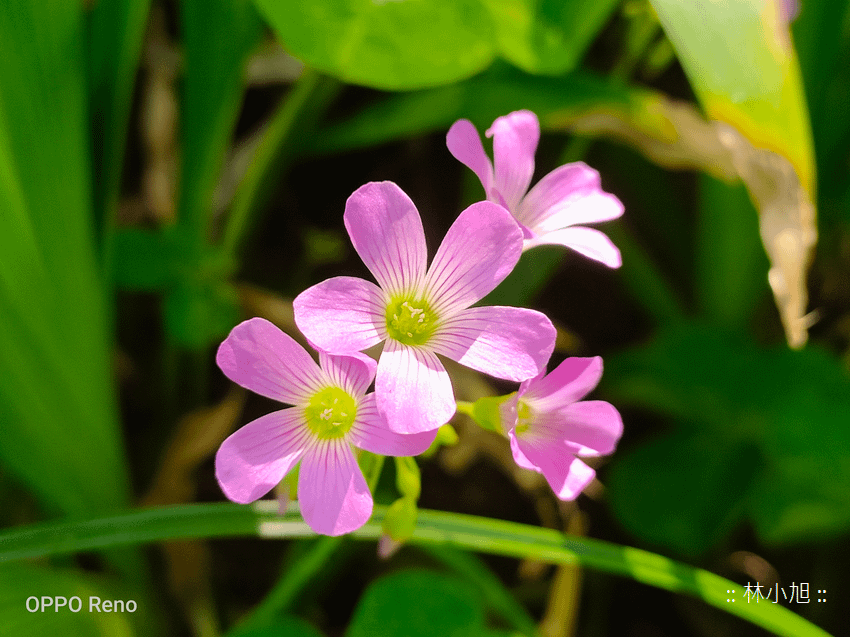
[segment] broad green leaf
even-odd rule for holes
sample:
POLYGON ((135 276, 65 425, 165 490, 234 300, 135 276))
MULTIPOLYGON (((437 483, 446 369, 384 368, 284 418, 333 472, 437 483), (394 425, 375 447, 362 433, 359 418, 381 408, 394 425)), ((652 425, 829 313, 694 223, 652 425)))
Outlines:
POLYGON ((473 590, 463 582, 455 578, 426 571, 406 571, 384 577, 369 586, 360 601, 346 633, 346 637, 364 637, 378 635, 385 637, 413 637, 438 635, 448 637, 474 637, 482 632, 484 618, 483 611, 473 590))
POLYGON ((86 83, 84 63, 82 5, 78 3, 13 0, 0 6, 0 208, 0 310, 3 316, 0 339, 0 462, 37 494, 48 508, 75 515, 118 508, 127 501, 127 478, 117 425, 111 374, 109 322, 94 252, 86 83))
POLYGON ((732 153, 738 174, 746 184, 759 213, 762 239, 771 261, 769 278, 791 347, 802 347, 807 339, 807 295, 805 275, 817 235, 815 217, 815 163, 812 136, 799 65, 787 25, 782 19, 781 0, 745 0, 719 3, 708 0, 650 0, 709 119, 722 122, 720 139, 732 153))
POLYGON ((482 0, 493 20, 500 55, 516 66, 530 73, 558 75, 574 69, 579 63, 584 53, 621 0, 602 0, 595 2, 564 2, 556 0, 482 0))
POLYGON ((444 84, 468 77, 488 67, 495 55, 491 19, 478 0, 457 0, 439 3, 428 0, 412 0, 404 2, 374 2, 370 0, 294 0, 284 3, 277 0, 253 0, 286 50, 306 64, 346 82, 390 90, 414 89, 444 84))
POLYGON ((213 194, 232 135, 244 91, 244 71, 248 56, 259 40, 262 24, 250 0, 181 0, 180 5, 186 62, 183 90, 181 175, 177 222, 192 233, 200 244, 206 241, 207 226, 213 203, 213 194))
POLYGON ((657 545, 671 548, 682 554, 691 556, 701 554, 727 536, 746 517, 745 505, 753 488, 755 478, 760 470, 760 458, 755 448, 703 434, 682 432, 663 436, 642 445, 629 454, 618 456, 607 485, 611 504, 617 518, 633 534, 657 545))
MULTIPOLYGON (((838 361, 813 348, 797 352, 784 347, 765 349, 714 326, 683 325, 662 332, 651 344, 606 360, 605 386, 616 403, 645 406, 674 417, 680 431, 636 450, 633 456, 615 460, 618 487, 612 485, 612 499, 621 503, 617 509, 633 532, 687 551, 683 531, 666 533, 642 524, 641 513, 628 502, 653 502, 660 490, 689 489, 702 496, 687 500, 658 498, 657 507, 667 506, 669 515, 690 518, 681 528, 705 529, 703 549, 719 536, 701 522, 718 513, 720 505, 698 482, 705 476, 715 476, 716 484, 728 477, 728 486, 747 490, 745 514, 765 542, 784 544, 840 535, 850 528, 850 380, 838 361), (713 470, 707 465, 713 457, 716 464, 713 470), (660 466, 661 457, 666 455, 669 459, 660 466)), ((738 515, 736 500, 731 499, 720 517, 738 515)))
MULTIPOLYGON (((118 200, 133 90, 151 0, 102 0, 92 4, 87 21, 88 77, 94 183, 93 197, 98 228, 106 243, 110 240, 118 200)), ((111 255, 104 255, 107 269, 111 255)), ((112 247, 104 245, 108 252, 112 247)))
MULTIPOLYGON (((44 635, 65 635, 77 637, 131 637, 136 634, 137 623, 134 615, 126 612, 97 612, 97 608, 103 608, 102 600, 122 599, 126 603, 131 597, 119 593, 119 589, 112 588, 95 578, 76 571, 62 570, 27 564, 9 564, 0 569, 0 624, 5 634, 21 637, 40 637, 44 635), (50 599, 50 605, 42 610, 41 596, 59 599, 60 608, 56 608, 55 599, 50 599), (93 601, 96 605, 91 613, 88 605, 93 601), (67 605, 69 600, 74 610, 70 610, 67 605), (39 598, 35 602, 30 597, 39 598)), ((146 613, 137 600, 133 600, 139 614, 146 613)))

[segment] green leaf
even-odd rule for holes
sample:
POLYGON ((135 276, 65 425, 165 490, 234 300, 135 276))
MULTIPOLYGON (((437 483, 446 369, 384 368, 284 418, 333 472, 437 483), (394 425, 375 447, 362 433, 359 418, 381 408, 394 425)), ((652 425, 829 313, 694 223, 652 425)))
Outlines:
POLYGON ((700 181, 699 230, 697 234, 697 283, 695 288, 699 297, 700 309, 706 317, 731 329, 746 331, 753 313, 769 289, 767 285, 768 261, 759 237, 758 215, 742 184, 730 185, 703 174, 700 181))
POLYGON ((486 130, 496 118, 516 109, 529 109, 537 114, 544 129, 564 129, 563 123, 571 116, 604 109, 621 111, 632 110, 647 93, 612 85, 603 78, 578 71, 563 78, 536 77, 495 68, 487 73, 454 85, 394 95, 366 108, 342 122, 319 131, 311 143, 310 149, 319 153, 333 153, 365 147, 447 129, 458 118, 469 118, 481 132, 486 130))
POLYGON ((262 23, 249 0, 181 0, 180 5, 186 62, 183 92, 181 175, 177 222, 191 233, 200 244, 207 239, 207 223, 212 210, 214 188, 218 181, 239 111, 245 86, 243 77, 248 55, 259 41, 262 23))
POLYGON ((660 437, 642 445, 629 454, 618 457, 610 476, 608 490, 614 514, 633 534, 657 545, 673 548, 681 554, 692 556, 701 554, 727 536, 745 518, 745 506, 761 466, 759 454, 753 447, 731 443, 704 434, 698 435, 688 431, 660 437))
POLYGON ((718 3, 707 0, 697 0, 685 3, 678 0, 650 0, 685 69, 692 86, 710 118, 726 122, 738 129, 755 147, 772 149, 792 163, 807 193, 812 193, 814 185, 814 161, 810 127, 798 61, 786 27, 780 23, 779 0, 748 0, 732 3, 718 3))
POLYGON ((489 66, 495 55, 491 20, 477 0, 457 0, 441 3, 422 0, 403 2, 374 2, 370 0, 295 0, 285 3, 274 0, 254 0, 286 50, 310 66, 346 82, 390 90, 421 88, 448 83, 471 76, 489 66))
MULTIPOLYGON (((468 550, 511 557, 543 560, 558 564, 575 564, 626 577, 660 588, 692 596, 783 637, 828 637, 827 633, 784 607, 776 604, 728 604, 726 590, 736 587, 734 583, 724 578, 650 552, 597 540, 566 535, 555 530, 474 516, 425 510, 420 510, 418 523, 410 542, 414 544, 449 545, 468 550)), ((301 519, 297 507, 291 507, 283 517, 278 514, 278 502, 260 501, 249 507, 226 503, 185 505, 135 511, 113 516, 79 521, 42 524, 0 532, 0 563, 32 557, 63 554, 93 549, 185 538, 253 536, 267 539, 278 538, 315 537, 314 533, 301 519)), ((355 539, 373 541, 383 536, 382 524, 387 508, 375 505, 371 520, 350 535, 355 539)))
POLYGON ((759 212, 762 240, 771 262, 769 279, 789 343, 792 347, 802 347, 808 338, 806 273, 817 237, 814 201, 816 187, 815 160, 811 129, 798 61, 787 26, 782 19, 781 0, 746 0, 720 3, 709 0, 651 0, 668 37, 672 43, 694 90, 709 119, 720 122, 720 140, 732 156, 738 175, 743 179, 759 212))
POLYGON ((621 0, 603 0, 596 2, 560 2, 556 0, 483 0, 493 20, 500 54, 514 65, 530 73, 557 75, 570 71, 576 67, 587 49, 621 0))
MULTIPOLYGON (((104 250, 109 251, 120 187, 131 104, 139 57, 151 0, 106 0, 94 3, 88 15, 87 26, 89 96, 94 180, 94 201, 97 223, 105 241, 104 250)), ((107 271, 112 254, 106 254, 105 261, 107 271)))
MULTIPOLYGON (((62 570, 27 564, 7 564, 0 571, 0 624, 7 633, 19 637, 40 637, 47 634, 58 635, 72 635, 76 637, 131 637, 136 634, 133 615, 126 612, 89 612, 90 599, 110 600, 121 599, 126 603, 131 597, 121 595, 119 589, 106 586, 104 582, 76 571, 62 570), (28 598, 37 597, 39 605, 42 597, 60 598, 60 608, 56 608, 56 601, 50 600, 51 605, 42 611, 40 605, 35 613, 28 609, 37 608, 35 601, 28 598), (73 612, 67 608, 68 599, 77 611, 73 612)), ((144 612, 137 601, 133 599, 138 610, 144 612)))
POLYGON ((112 383, 109 324, 101 280, 97 269, 92 230, 87 100, 84 66, 82 5, 78 3, 13 0, 0 6, 0 157, 0 337, 0 462, 37 494, 47 507, 76 515, 118 508, 127 501, 128 483, 117 424, 112 383))
POLYGON ((536 623, 529 613, 477 555, 473 553, 460 550, 451 546, 434 544, 419 547, 426 553, 445 565, 454 573, 474 586, 480 595, 488 610, 498 616, 521 633, 532 637, 539 634, 536 623))
POLYGON ((713 529, 705 522, 714 516, 724 529, 728 520, 737 519, 740 498, 745 490, 744 511, 765 543, 785 544, 834 536, 850 530, 850 379, 836 360, 813 348, 795 352, 785 347, 764 349, 713 326, 684 325, 661 333, 651 344, 606 360, 605 387, 616 402, 652 408, 677 419, 680 431, 636 450, 633 455, 615 461, 616 482, 610 492, 624 523, 638 535, 684 550, 697 551, 700 537, 705 548, 721 537, 721 528, 713 529), (673 530, 644 525, 641 511, 629 502, 644 502, 656 512, 666 506, 666 516, 689 518, 673 530), (727 494, 734 484, 735 494, 723 509, 715 494, 727 494), (681 499, 684 492, 700 493, 700 497, 681 499), (705 478, 711 489, 700 483, 705 478), (719 486, 725 479, 726 492, 719 486))
POLYGON ((479 635, 483 627, 483 611, 473 590, 459 579, 426 571, 406 571, 384 577, 369 586, 359 602, 345 637, 371 637, 375 635, 386 637, 430 637, 434 635, 463 637, 479 635))

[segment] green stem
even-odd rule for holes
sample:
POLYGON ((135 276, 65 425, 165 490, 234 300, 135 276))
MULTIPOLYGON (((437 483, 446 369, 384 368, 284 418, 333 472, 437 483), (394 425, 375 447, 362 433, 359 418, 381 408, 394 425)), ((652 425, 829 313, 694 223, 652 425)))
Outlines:
POLYGON ((469 402, 465 401, 456 401, 456 412, 462 414, 472 417, 474 408, 474 403, 469 402))
POLYGON ((240 626, 240 630, 249 630, 262 628, 271 625, 275 619, 290 610, 301 592, 325 567, 328 562, 337 552, 345 536, 322 536, 313 542, 307 552, 290 567, 278 581, 276 585, 247 620, 240 626))
MULTIPOLYGON (((779 604, 745 603, 741 586, 721 577, 650 552, 593 539, 568 536, 555 530, 474 516, 420 509, 417 526, 409 542, 418 545, 450 545, 467 550, 511 557, 542 560, 558 564, 577 564, 678 593, 688 594, 783 637, 828 637, 828 633, 779 604), (737 591, 737 604, 728 602, 732 588, 737 591)), ((47 523, 14 529, 0 534, 0 562, 175 539, 253 536, 268 539, 311 537, 315 535, 292 506, 285 516, 277 515, 277 501, 260 501, 249 507, 226 503, 185 505, 134 511, 108 517, 80 521, 47 523)), ((376 540, 383 534, 382 523, 388 507, 376 506, 371 520, 350 535, 356 540, 376 540)))
MULTIPOLYGON (((272 624, 275 619, 290 610, 300 593, 326 566, 329 561, 338 553, 345 536, 322 536, 315 540, 305 554, 296 561, 283 574, 274 587, 250 616, 240 627, 241 630, 258 629, 272 624)), ((367 481, 370 491, 374 492, 385 461, 385 456, 374 455, 369 466, 367 481)))
POLYGON ((238 187, 224 231, 222 246, 226 254, 236 257, 255 222, 254 216, 259 207, 259 199, 275 167, 291 155, 299 134, 309 127, 308 120, 317 118, 338 91, 339 83, 311 69, 305 69, 301 76, 293 85, 281 106, 272 118, 263 134, 250 165, 238 187))

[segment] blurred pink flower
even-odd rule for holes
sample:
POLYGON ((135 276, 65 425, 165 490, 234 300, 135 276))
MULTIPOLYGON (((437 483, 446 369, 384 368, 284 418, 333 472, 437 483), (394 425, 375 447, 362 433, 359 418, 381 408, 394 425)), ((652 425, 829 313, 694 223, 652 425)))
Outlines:
POLYGON ((353 245, 379 285, 354 277, 333 277, 302 292, 294 301, 295 322, 311 343, 323 350, 339 353, 357 352, 386 341, 378 363, 376 382, 377 407, 393 431, 405 434, 432 430, 449 421, 456 409, 452 386, 438 354, 498 378, 519 381, 535 376, 544 368, 554 348, 555 330, 547 316, 529 309, 509 307, 469 307, 494 289, 511 271, 521 255, 522 237, 517 225, 502 207, 489 202, 476 203, 462 212, 447 233, 429 269, 425 237, 419 213, 405 193, 393 182, 372 182, 357 189, 346 202, 344 221, 353 245))
POLYGON ((361 527, 371 516, 373 500, 352 449, 352 445, 378 454, 396 456, 417 455, 429 447, 437 432, 405 435, 391 432, 377 410, 374 395, 365 393, 375 374, 376 362, 362 354, 336 356, 319 352, 321 367, 317 365, 305 349, 271 323, 261 318, 253 318, 236 326, 219 348, 216 360, 225 375, 234 382, 263 396, 295 406, 270 413, 249 423, 228 437, 218 450, 215 460, 216 478, 229 500, 244 504, 258 499, 270 491, 301 461, 297 491, 304 521, 316 532, 327 535, 340 535, 361 527))
POLYGON ((787 23, 791 23, 798 17, 800 10, 800 5, 799 0, 780 0, 780 10, 783 20, 787 23))
POLYGON ((603 232, 579 224, 602 222, 620 217, 624 210, 622 203, 614 196, 602 191, 599 173, 581 162, 566 164, 547 174, 529 191, 535 165, 534 157, 540 136, 539 122, 535 114, 525 109, 496 119, 486 135, 493 138, 495 169, 484 149, 479 135, 472 123, 464 119, 454 122, 447 135, 447 146, 453 156, 476 173, 483 186, 488 200, 501 204, 511 212, 523 231, 525 250, 544 244, 558 244, 571 248, 585 256, 615 268, 621 265, 620 252, 603 232))
POLYGON ((602 358, 568 358, 549 374, 523 382, 517 393, 501 405, 502 422, 509 438, 514 459, 520 467, 541 472, 559 499, 572 501, 594 479, 595 471, 576 456, 596 456, 612 453, 622 433, 623 423, 619 413, 611 404, 601 401, 581 401, 598 383, 602 374, 602 358))

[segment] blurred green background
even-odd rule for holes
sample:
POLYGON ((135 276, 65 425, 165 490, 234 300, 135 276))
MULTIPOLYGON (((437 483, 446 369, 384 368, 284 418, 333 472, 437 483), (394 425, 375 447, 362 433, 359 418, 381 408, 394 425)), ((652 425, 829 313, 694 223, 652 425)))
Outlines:
MULTIPOLYGON (((337 274, 366 275, 340 223, 346 197, 366 181, 393 179, 417 202, 432 249, 463 207, 483 197, 479 183, 445 149, 445 133, 456 118, 469 118, 482 132, 499 116, 523 107, 537 112, 543 129, 535 180, 564 162, 583 160, 601 172, 603 187, 625 202, 624 218, 602 228, 623 251, 623 268, 614 272, 553 247, 529 252, 490 301, 543 309, 561 329, 557 355, 603 355, 606 373, 597 395, 622 410, 626 430, 618 451, 599 465, 599 481, 572 506, 560 505, 538 482, 512 467, 505 443, 458 417, 459 443, 422 462, 422 506, 540 524, 668 554, 741 582, 810 583, 811 603, 789 607, 835 635, 850 635, 842 606, 850 565, 850 11, 844 0, 801 0, 796 17, 791 1, 483 0, 380 2, 369 0, 6 0, 0 14, 0 526, 14 527, 45 520, 74 519, 136 507, 223 499, 212 475, 212 455, 231 430, 270 409, 271 403, 229 388, 212 361, 216 345, 239 320, 260 314, 294 333, 290 299, 307 286, 337 274)), ((324 565, 268 620, 233 635, 383 634, 510 634, 493 619, 493 596, 521 607, 546 635, 756 635, 758 629, 695 602, 624 580, 502 559, 480 563, 467 554, 433 555, 406 547, 388 562, 377 561, 373 545, 228 541, 121 550, 0 567, 0 625, 16 635, 46 635, 45 615, 24 612, 27 595, 90 595, 146 601, 134 615, 52 614, 50 632, 73 635, 225 635, 306 555, 324 565), (425 600, 435 603, 405 623, 392 614, 425 600)), ((451 369, 460 399, 514 389, 451 369)), ((375 496, 387 504, 397 495, 390 463, 375 496)))

